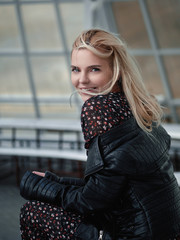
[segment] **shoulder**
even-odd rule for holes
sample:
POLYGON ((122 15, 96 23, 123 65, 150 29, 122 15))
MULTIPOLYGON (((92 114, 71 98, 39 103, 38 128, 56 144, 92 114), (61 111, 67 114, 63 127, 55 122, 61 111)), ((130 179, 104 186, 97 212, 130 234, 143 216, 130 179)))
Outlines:
POLYGON ((163 162, 167 160, 167 155, 169 148, 169 137, 168 135, 161 126, 155 127, 150 135, 141 130, 134 119, 130 119, 118 127, 117 127, 103 134, 94 140, 90 146, 89 151, 89 157, 88 161, 90 161, 89 166, 92 164, 92 159, 99 159, 104 164, 104 168, 108 168, 112 171, 118 172, 124 174, 140 174, 150 173, 156 171, 160 167, 163 162))
POLYGON ((119 92, 114 92, 116 93, 111 92, 105 95, 100 95, 94 96, 85 101, 82 107, 82 111, 91 110, 91 111, 99 109, 108 110, 110 110, 109 106, 110 107, 118 108, 122 108, 126 106, 129 107, 128 101, 127 100, 124 94, 119 92))
POLYGON ((92 97, 85 102, 82 107, 81 118, 81 124, 82 128, 85 138, 86 141, 88 141, 95 137, 95 136, 100 135, 106 132, 132 117, 132 113, 130 109, 129 105, 123 93, 118 92, 114 93, 111 92, 105 95, 100 95, 92 97))

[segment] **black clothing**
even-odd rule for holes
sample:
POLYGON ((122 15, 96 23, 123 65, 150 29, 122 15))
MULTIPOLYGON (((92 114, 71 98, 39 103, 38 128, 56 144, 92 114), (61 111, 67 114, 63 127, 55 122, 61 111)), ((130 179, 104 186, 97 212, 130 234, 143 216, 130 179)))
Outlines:
POLYGON ((136 123, 133 117, 117 127, 115 127, 92 140, 88 150, 88 155, 84 181, 70 178, 59 178, 49 173, 43 178, 34 174, 27 172, 22 179, 20 187, 21 194, 25 199, 43 201, 60 206, 66 211, 70 211, 83 215, 84 219, 77 229, 76 233, 77 239, 92 240, 98 239, 99 231, 103 229, 103 240, 120 240, 124 239, 141 240, 167 240, 174 239, 180 232, 180 193, 178 185, 173 173, 173 168, 169 158, 168 152, 170 145, 170 138, 163 128, 154 126, 150 134, 145 133, 136 123))

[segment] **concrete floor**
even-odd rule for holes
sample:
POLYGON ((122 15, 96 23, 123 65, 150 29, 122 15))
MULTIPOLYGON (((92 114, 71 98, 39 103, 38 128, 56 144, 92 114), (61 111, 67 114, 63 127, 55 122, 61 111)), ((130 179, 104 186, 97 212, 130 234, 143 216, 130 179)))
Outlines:
MULTIPOLYGON (((16 181, 16 177, 15 173, 10 174, 8 173, 13 172, 13 169, 15 169, 15 165, 11 163, 11 161, 6 165, 0 166, 0 240, 21 240, 19 222, 20 207, 28 200, 23 199, 20 195, 19 187, 17 186, 16 181), (6 177, 2 178, 3 176, 9 174, 10 177, 6 177)), ((22 177, 26 170, 37 170, 37 162, 35 161, 29 161, 31 162, 27 165, 25 164, 23 169, 21 173, 21 177, 22 177)), ((61 169, 61 163, 54 161, 52 165, 53 169, 61 169)), ((70 163, 65 163, 67 164, 62 166, 67 170, 68 171, 72 171, 71 167, 72 167, 70 163)), ((47 168, 47 162, 45 161, 44 160, 43 165, 41 171, 45 171, 47 168)))
POLYGON ((19 193, 19 189, 16 185, 15 175, 6 178, 2 180, 0 180, 0 240, 19 240, 21 239, 20 235, 19 224, 19 214, 21 206, 25 203, 26 200, 25 200, 21 197, 19 193))

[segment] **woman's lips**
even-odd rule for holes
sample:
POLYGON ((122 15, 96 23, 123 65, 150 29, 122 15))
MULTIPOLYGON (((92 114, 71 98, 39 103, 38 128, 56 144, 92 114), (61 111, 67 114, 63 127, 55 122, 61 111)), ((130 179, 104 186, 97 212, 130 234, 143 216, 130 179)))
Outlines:
POLYGON ((93 91, 97 88, 95 87, 91 87, 93 88, 79 88, 81 92, 85 92, 83 93, 90 92, 95 92, 93 91))

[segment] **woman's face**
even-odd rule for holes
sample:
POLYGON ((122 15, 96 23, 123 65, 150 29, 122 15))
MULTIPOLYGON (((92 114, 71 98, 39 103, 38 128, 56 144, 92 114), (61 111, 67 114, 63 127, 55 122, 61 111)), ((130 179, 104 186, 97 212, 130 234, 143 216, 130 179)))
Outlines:
POLYGON ((74 86, 79 92, 81 96, 83 101, 85 101, 91 97, 93 96, 87 93, 89 92, 98 93, 103 91, 106 85, 112 78, 112 72, 110 68, 109 64, 107 60, 99 57, 90 51, 86 49, 81 49, 77 50, 73 50, 71 60, 71 77, 72 83, 74 86), (86 91, 86 93, 81 91, 84 90, 86 91))

